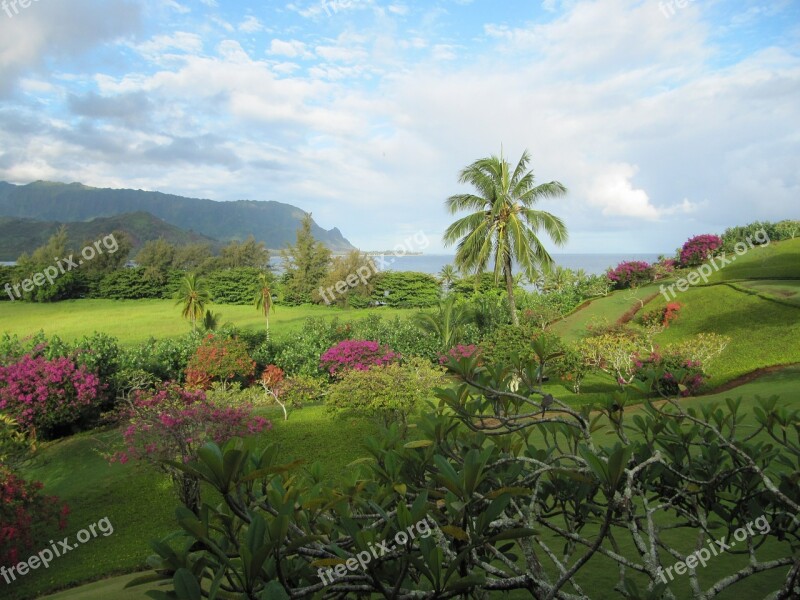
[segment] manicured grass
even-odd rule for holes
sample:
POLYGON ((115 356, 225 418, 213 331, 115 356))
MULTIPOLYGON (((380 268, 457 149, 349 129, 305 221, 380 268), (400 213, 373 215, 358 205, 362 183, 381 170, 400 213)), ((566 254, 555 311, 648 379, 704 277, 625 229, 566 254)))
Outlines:
POLYGON ((748 290, 753 290, 763 297, 791 304, 800 307, 800 280, 751 280, 731 285, 748 290))
MULTIPOLYGON (((716 386, 761 367, 800 362, 800 345, 797 340, 800 335, 800 308, 774 302, 742 292, 725 285, 692 288, 681 294, 678 300, 683 306, 679 317, 665 330, 656 336, 656 342, 662 345, 679 341, 703 332, 712 332, 730 337, 732 341, 718 358, 709 365, 709 371, 712 376, 711 385, 716 386)), ((651 308, 657 308, 666 304, 662 296, 652 302, 651 308)))
POLYGON ((713 273, 709 278, 710 283, 733 280, 756 279, 800 279, 800 238, 795 239, 773 242, 766 246, 756 246, 740 256, 729 252, 726 257, 733 260, 730 264, 713 273))
MULTIPOLYGON (((95 331, 103 332, 118 338, 123 345, 132 345, 146 340, 150 337, 175 337, 190 331, 188 322, 180 317, 180 309, 173 300, 105 300, 84 299, 42 304, 15 302, 0 302, 0 333, 6 332, 26 337, 43 329, 48 336, 55 334, 66 340, 73 340, 95 331)), ((389 318, 408 315, 417 311, 384 307, 359 310, 310 305, 297 307, 279 306, 270 316, 271 330, 275 336, 284 336, 300 329, 307 317, 339 318, 351 320, 363 318, 371 314, 379 314, 389 318)), ((241 328, 259 330, 265 328, 265 318, 251 305, 209 305, 212 311, 221 314, 221 323, 229 322, 241 328)))
POLYGON ((620 290, 612 293, 607 296, 594 300, 587 306, 574 312, 553 325, 551 329, 566 341, 574 341, 580 338, 585 331, 587 326, 594 323, 602 323, 613 324, 626 312, 635 306, 641 306, 641 301, 654 294, 658 293, 660 284, 651 284, 632 290, 620 290))

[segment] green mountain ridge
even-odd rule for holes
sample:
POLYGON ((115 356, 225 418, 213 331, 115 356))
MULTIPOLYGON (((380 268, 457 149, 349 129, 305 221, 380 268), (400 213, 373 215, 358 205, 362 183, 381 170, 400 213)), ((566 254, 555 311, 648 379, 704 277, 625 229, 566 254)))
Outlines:
POLYGON ((85 242, 97 240, 113 231, 122 230, 130 235, 135 253, 145 242, 161 238, 173 244, 180 245, 191 243, 207 243, 216 252, 222 245, 219 241, 204 235, 191 231, 187 231, 170 224, 147 212, 136 212, 109 217, 100 217, 87 221, 70 222, 44 221, 26 218, 0 217, 0 261, 15 261, 23 251, 29 253, 45 243, 62 225, 66 226, 71 248, 77 248, 85 242))
MULTIPOLYGON (((80 183, 66 183, 38 181, 23 186, 0 181, 0 216, 63 223, 87 222, 93 219, 113 217, 131 213, 146 212, 180 229, 195 232, 222 242, 244 239, 251 235, 271 249, 283 248, 286 244, 294 242, 296 231, 305 212, 296 206, 275 201, 240 200, 225 202, 130 189, 93 188, 80 183)), ((312 234, 336 253, 355 249, 336 227, 327 231, 313 222, 312 234)))

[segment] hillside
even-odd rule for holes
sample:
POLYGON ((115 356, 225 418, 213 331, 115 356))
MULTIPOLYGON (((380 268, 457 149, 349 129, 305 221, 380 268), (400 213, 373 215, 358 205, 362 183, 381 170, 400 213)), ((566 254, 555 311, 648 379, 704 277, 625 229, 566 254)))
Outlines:
POLYGON ((180 245, 191 243, 208 243, 215 251, 221 244, 216 239, 190 231, 186 231, 168 223, 146 212, 137 212, 110 217, 102 217, 83 222, 70 222, 64 223, 12 217, 0 217, 0 261, 14 261, 23 252, 31 252, 45 243, 50 236, 55 233, 62 224, 67 226, 70 247, 77 247, 88 240, 96 240, 112 231, 121 230, 127 232, 133 241, 134 251, 138 250, 145 242, 161 238, 173 244, 180 245))
MULTIPOLYGON (((241 200, 229 202, 221 202, 139 190, 94 188, 78 183, 69 184, 40 181, 21 186, 0 182, 0 216, 60 222, 88 221, 100 217, 109 217, 138 212, 147 212, 178 228, 193 231, 220 241, 242 240, 251 235, 271 249, 283 248, 286 244, 294 242, 296 231, 304 214, 304 210, 291 205, 274 201, 241 200)), ((348 251, 354 248, 338 229, 326 230, 313 223, 312 234, 334 251, 348 251)))

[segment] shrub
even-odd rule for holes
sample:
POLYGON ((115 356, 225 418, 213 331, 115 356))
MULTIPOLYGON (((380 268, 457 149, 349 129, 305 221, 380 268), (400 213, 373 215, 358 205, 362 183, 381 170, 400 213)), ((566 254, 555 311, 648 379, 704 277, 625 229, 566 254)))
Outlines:
POLYGON ((672 258, 667 258, 661 257, 659 261, 651 265, 652 272, 654 281, 667 277, 675 271, 677 264, 677 260, 672 258))
POLYGON ((651 267, 647 262, 641 261, 626 261, 618 264, 614 269, 607 271, 607 277, 612 284, 616 289, 635 288, 642 284, 649 283, 653 278, 653 272, 651 267))
POLYGON ((207 389, 214 380, 220 381, 225 385, 232 379, 236 377, 247 377, 253 375, 255 368, 255 363, 249 356, 244 342, 235 338, 229 338, 209 334, 202 341, 187 365, 186 374, 187 387, 207 389))
POLYGON ((197 458, 198 450, 207 442, 222 443, 233 437, 252 435, 271 428, 270 422, 263 418, 252 414, 252 406, 222 407, 210 402, 203 390, 189 391, 175 384, 164 384, 154 391, 138 391, 128 405, 120 408, 116 416, 125 426, 123 437, 126 449, 108 457, 113 462, 125 463, 132 459, 144 461, 155 465, 169 474, 176 486, 180 499, 186 507, 198 513, 200 505, 200 491, 196 475, 185 472, 171 465, 170 461, 185 463, 197 458))
POLYGON ((25 355, 19 361, 7 366, 0 366, 0 410, 8 411, 22 427, 47 439, 63 432, 66 428, 74 425, 89 414, 96 406, 101 389, 99 378, 84 366, 78 366, 66 356, 49 360, 42 356, 25 355))
POLYGON ((673 397, 679 395, 684 397, 697 394, 705 380, 705 373, 700 362, 686 357, 674 351, 668 351, 663 354, 654 351, 642 358, 637 357, 634 362, 635 368, 635 378, 641 381, 647 381, 655 375, 656 377, 652 383, 652 390, 664 397, 673 397))
POLYGON ((171 270, 163 281, 149 275, 148 270, 142 267, 126 268, 113 271, 103 276, 93 293, 96 297, 110 299, 170 298, 177 292, 183 272, 171 270))
POLYGON ((663 307, 649 311, 641 316, 642 324, 646 327, 666 327, 679 316, 682 305, 677 302, 669 302, 663 307))
POLYGON ((554 369, 561 379, 570 383, 574 393, 579 394, 582 382, 586 375, 590 369, 581 353, 573 344, 565 348, 563 353, 555 362, 554 369))
POLYGON ((345 371, 354 370, 366 370, 373 366, 384 366, 398 360, 399 356, 387 346, 381 346, 377 341, 361 340, 344 340, 324 352, 320 358, 320 368, 328 372, 334 378, 345 371))
POLYGON ((723 243, 721 237, 711 234, 703 234, 691 238, 685 242, 680 251, 680 262, 681 266, 686 267, 696 266, 702 263, 719 252, 723 243))
POLYGON ((258 277, 263 271, 249 266, 229 269, 212 271, 207 275, 205 282, 213 302, 222 304, 245 305, 252 304, 254 295, 257 287, 258 277))
POLYGON ((378 273, 371 278, 373 289, 371 297, 372 302, 400 308, 425 308, 438 305, 441 295, 439 283, 435 276, 423 273, 411 272, 405 272, 384 271, 378 273))
POLYGON ((332 413, 350 412, 380 418, 386 426, 397 421, 405 429, 409 417, 423 400, 431 396, 434 388, 445 384, 444 370, 440 367, 435 367, 423 359, 411 358, 406 364, 392 363, 382 366, 373 366, 365 370, 353 369, 345 371, 337 382, 332 385, 326 404, 332 413))
POLYGON ((470 358, 480 352, 480 350, 475 344, 465 345, 459 344, 451 349, 445 354, 439 356, 439 364, 444 365, 452 359, 457 361, 466 358, 470 358))
POLYGON ((350 337, 354 338, 378 341, 381 344, 387 345, 403 356, 422 356, 433 362, 437 359, 438 355, 439 340, 436 334, 429 330, 420 329, 411 319, 396 317, 390 320, 386 320, 375 314, 370 315, 353 323, 350 337))
POLYGON ((320 378, 306 375, 297 375, 295 376, 286 378, 283 383, 282 390, 283 397, 288 405, 297 408, 302 408, 303 404, 318 402, 323 399, 327 392, 327 382, 320 378))
POLYGON ((327 349, 339 342, 352 336, 353 327, 350 323, 343 324, 336 318, 330 321, 319 318, 307 318, 300 332, 292 335, 291 340, 261 348, 257 352, 257 356, 266 363, 273 363, 281 367, 289 375, 303 374, 313 376, 320 374, 320 355, 327 349))
POLYGON ((53 537, 53 531, 57 529, 62 530, 66 527, 66 519, 70 509, 56 497, 42 494, 42 483, 24 480, 6 465, 0 464, 0 565, 15 565, 31 551, 37 549, 48 539, 53 537))
POLYGON ((187 366, 191 358, 195 353, 202 339, 200 334, 196 332, 190 332, 178 338, 165 338, 157 340, 152 338, 139 345, 124 351, 120 357, 120 370, 132 371, 143 371, 151 374, 161 381, 168 381, 183 382, 187 366))

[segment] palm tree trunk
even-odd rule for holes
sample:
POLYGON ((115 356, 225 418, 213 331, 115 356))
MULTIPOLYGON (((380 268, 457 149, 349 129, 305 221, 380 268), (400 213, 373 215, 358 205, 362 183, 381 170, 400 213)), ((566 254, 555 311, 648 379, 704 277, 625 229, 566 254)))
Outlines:
POLYGON ((504 263, 503 267, 507 291, 508 296, 509 308, 512 322, 515 326, 519 324, 516 308, 516 305, 514 295, 514 283, 512 273, 512 264, 510 255, 504 258, 504 263))

